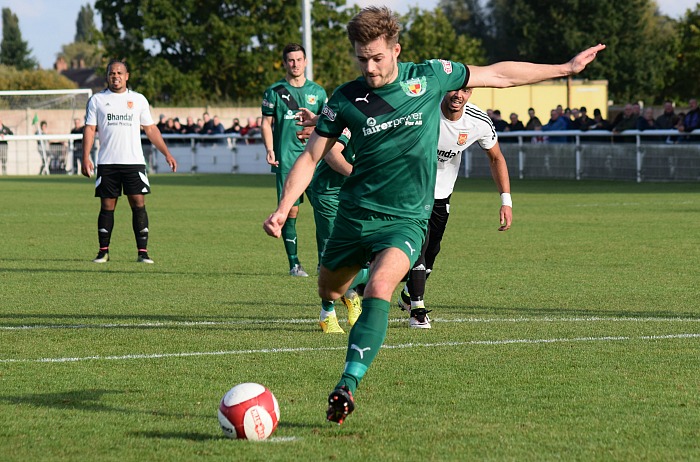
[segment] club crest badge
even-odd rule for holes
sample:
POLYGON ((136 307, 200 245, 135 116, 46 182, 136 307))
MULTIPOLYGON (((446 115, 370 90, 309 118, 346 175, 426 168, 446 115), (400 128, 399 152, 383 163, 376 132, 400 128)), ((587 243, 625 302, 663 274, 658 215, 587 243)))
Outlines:
POLYGON ((127 105, 128 109, 133 109, 134 104, 133 101, 127 101, 127 105))
POLYGON ((460 131, 458 135, 457 144, 457 145, 461 146, 465 145, 468 139, 468 134, 469 133, 460 131))
POLYGON ((312 105, 316 104, 317 100, 317 96, 312 94, 307 94, 306 97, 307 104, 312 105))
POLYGON ((401 87, 406 94, 411 97, 416 97, 420 96, 425 93, 427 85, 426 77, 416 78, 410 79, 404 82, 400 82, 401 87))

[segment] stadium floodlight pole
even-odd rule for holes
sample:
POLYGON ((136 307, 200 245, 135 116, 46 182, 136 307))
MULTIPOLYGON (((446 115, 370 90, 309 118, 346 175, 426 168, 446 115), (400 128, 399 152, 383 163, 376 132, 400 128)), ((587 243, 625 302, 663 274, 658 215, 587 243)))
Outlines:
POLYGON ((302 44, 306 51, 307 65, 305 72, 306 79, 313 80, 313 55, 311 39, 311 16, 312 0, 302 0, 302 31, 303 33, 302 44))

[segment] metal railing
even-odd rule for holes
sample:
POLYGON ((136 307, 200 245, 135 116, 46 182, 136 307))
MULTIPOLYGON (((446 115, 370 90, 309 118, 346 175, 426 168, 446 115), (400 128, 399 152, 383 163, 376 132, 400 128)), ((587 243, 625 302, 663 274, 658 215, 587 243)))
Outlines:
MULTIPOLYGON (((525 179, 603 179, 637 181, 700 181, 700 129, 691 135, 672 130, 630 130, 617 135, 607 131, 549 131, 499 132, 499 138, 511 177, 525 179), (566 142, 532 142, 544 137, 564 138, 566 142)), ((229 134, 215 135, 181 135, 165 134, 164 138, 171 152, 179 163, 178 173, 212 173, 261 174, 271 172, 266 160, 266 152, 260 136, 242 137, 229 134)), ((2 174, 32 174, 79 173, 82 150, 80 143, 82 135, 51 135, 7 136, 1 139, 0 158, 4 159, 2 174)), ((488 158, 476 143, 464 152, 460 175, 464 177, 491 177, 488 158)), ((152 173, 168 173, 169 169, 164 159, 144 137, 143 149, 149 169, 152 173)))

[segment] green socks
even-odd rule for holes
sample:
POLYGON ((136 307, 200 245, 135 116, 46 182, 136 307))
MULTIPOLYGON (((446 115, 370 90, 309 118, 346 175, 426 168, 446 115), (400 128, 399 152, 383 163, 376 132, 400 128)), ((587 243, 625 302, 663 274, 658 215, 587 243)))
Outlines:
POLYGON ((286 253, 288 257, 290 269, 299 263, 297 255, 297 245, 296 218, 288 218, 282 228, 281 234, 283 239, 286 253))
POLYGON ((340 381, 336 387, 347 386, 350 391, 354 393, 358 385, 383 344, 387 331, 390 306, 390 301, 373 298, 365 298, 362 303, 362 313, 350 332, 346 357, 345 368, 340 381))

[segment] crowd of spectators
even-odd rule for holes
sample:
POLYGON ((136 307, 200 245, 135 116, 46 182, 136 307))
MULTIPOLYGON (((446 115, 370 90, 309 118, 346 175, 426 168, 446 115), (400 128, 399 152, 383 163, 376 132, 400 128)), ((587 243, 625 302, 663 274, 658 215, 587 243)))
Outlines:
MULTIPOLYGON (((645 131, 650 130, 671 130, 675 129, 683 133, 688 133, 700 128, 700 110, 697 99, 689 99, 687 112, 676 113, 673 103, 669 101, 664 102, 662 114, 654 115, 654 109, 650 107, 642 109, 641 105, 637 103, 629 103, 610 121, 603 118, 600 109, 594 109, 592 118, 588 116, 587 108, 583 106, 579 108, 564 108, 560 105, 550 111, 550 117, 544 125, 537 116, 533 108, 528 109, 529 120, 523 125, 516 113, 510 113, 510 123, 502 120, 500 111, 488 109, 487 113, 492 120, 497 132, 510 132, 526 130, 544 132, 542 136, 528 138, 529 141, 536 142, 563 143, 571 141, 571 137, 563 136, 559 134, 548 136, 545 132, 557 132, 571 130, 588 131, 592 130, 609 131, 613 135, 613 142, 634 142, 634 136, 616 136, 626 131, 633 130, 645 131)), ((673 143, 690 139, 688 136, 674 137, 660 137, 668 143, 673 143)))
MULTIPOLYGON (((186 135, 231 135, 227 138, 217 137, 217 141, 212 141, 212 143, 226 144, 227 140, 231 137, 244 139, 246 143, 252 143, 259 142, 258 135, 261 135, 261 127, 262 117, 249 117, 245 126, 241 125, 239 118, 233 118, 231 125, 227 128, 216 114, 212 118, 208 112, 203 112, 202 117, 195 120, 192 116, 188 116, 184 125, 178 117, 173 118, 169 118, 162 114, 160 115, 157 127, 163 135, 175 134, 186 135)), ((178 140, 169 139, 168 143, 177 143, 178 140)))

